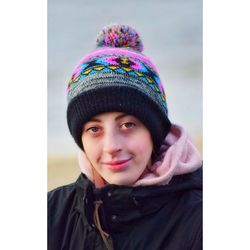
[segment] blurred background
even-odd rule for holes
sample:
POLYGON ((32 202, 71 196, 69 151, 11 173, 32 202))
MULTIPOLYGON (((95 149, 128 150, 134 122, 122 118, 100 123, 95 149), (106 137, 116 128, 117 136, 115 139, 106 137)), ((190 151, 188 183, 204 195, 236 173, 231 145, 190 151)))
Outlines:
POLYGON ((151 58, 158 70, 166 92, 170 120, 186 128, 189 132, 195 144, 202 154, 202 0, 131 0, 121 1, 107 0, 103 1, 83 0, 48 0, 48 7, 48 190, 75 181, 80 172, 77 163, 77 154, 78 150, 68 130, 66 118, 66 87, 74 68, 81 58, 95 48, 95 38, 103 26, 113 23, 129 24, 137 30, 144 44, 144 54, 151 58))

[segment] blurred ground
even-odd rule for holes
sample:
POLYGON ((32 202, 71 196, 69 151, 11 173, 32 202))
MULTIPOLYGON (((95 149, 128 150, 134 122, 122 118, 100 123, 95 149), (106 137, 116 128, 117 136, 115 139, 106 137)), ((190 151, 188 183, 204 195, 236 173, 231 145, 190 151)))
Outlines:
POLYGON ((80 172, 77 161, 77 156, 75 155, 70 155, 66 156, 58 156, 48 157, 48 191, 52 190, 52 189, 62 185, 68 184, 74 182, 80 173, 80 172))

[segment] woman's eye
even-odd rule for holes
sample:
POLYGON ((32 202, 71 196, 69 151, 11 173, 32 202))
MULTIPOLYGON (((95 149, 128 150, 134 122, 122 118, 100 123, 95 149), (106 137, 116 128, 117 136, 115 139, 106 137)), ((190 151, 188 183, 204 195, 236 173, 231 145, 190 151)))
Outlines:
POLYGON ((88 132, 93 133, 98 133, 100 130, 100 128, 96 127, 91 127, 87 129, 88 132))
POLYGON ((121 127, 125 129, 130 129, 136 126, 136 124, 132 122, 127 122, 123 124, 122 125, 121 127))

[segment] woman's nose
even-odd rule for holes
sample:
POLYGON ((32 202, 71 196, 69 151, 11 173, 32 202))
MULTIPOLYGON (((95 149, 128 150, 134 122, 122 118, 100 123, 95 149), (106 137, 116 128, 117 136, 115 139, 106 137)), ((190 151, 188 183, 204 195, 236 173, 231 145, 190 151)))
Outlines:
POLYGON ((112 133, 108 132, 104 137, 103 144, 103 151, 110 154, 114 154, 120 151, 121 151, 121 140, 117 134, 110 132, 112 133))

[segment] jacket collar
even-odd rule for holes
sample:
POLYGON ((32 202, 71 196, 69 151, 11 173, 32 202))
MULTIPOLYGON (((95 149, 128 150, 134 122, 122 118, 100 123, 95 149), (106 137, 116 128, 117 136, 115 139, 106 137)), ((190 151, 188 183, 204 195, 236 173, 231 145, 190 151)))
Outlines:
POLYGON ((132 222, 145 216, 156 212, 164 205, 168 204, 169 208, 175 206, 175 204, 178 200, 179 195, 185 190, 194 189, 202 189, 202 167, 195 172, 183 175, 175 176, 168 185, 158 186, 141 186, 135 187, 112 185, 107 185, 102 188, 95 188, 94 184, 83 174, 81 174, 76 182, 77 195, 80 202, 78 204, 77 210, 86 215, 89 225, 94 225, 93 219, 94 207, 94 201, 102 201, 102 205, 100 208, 100 217, 103 228, 108 232, 116 231, 122 231, 128 222, 132 222))

